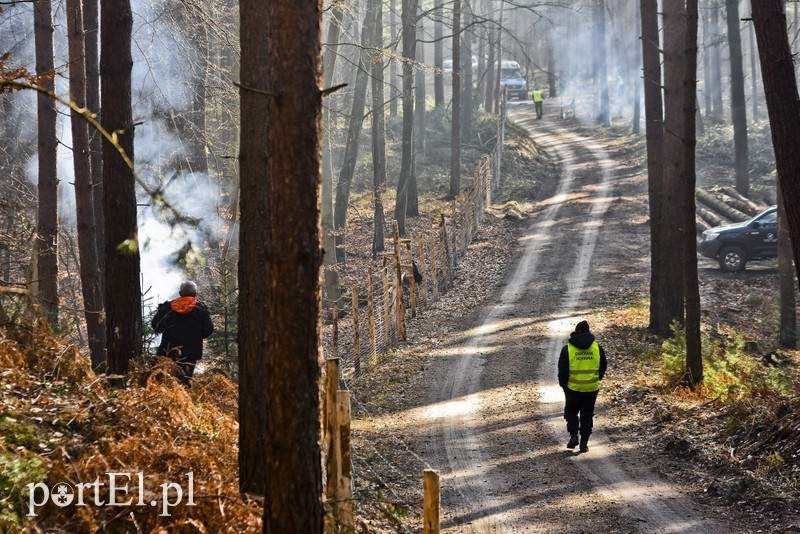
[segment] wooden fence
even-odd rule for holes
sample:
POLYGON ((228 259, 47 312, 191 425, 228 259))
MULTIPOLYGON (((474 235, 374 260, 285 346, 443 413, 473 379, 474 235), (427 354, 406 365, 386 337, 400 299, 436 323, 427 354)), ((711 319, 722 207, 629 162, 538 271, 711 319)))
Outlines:
MULTIPOLYGON (((349 445, 350 392, 341 390, 341 375, 358 376, 366 369, 379 365, 382 358, 407 337, 407 319, 415 317, 452 288, 456 269, 480 227, 485 210, 499 186, 506 112, 504 95, 497 132, 498 142, 493 152, 480 161, 467 188, 456 200, 450 218, 442 217, 429 228, 402 239, 394 222, 390 251, 380 255, 381 265, 359 275, 362 281, 349 288, 349 295, 333 302, 323 295, 331 328, 323 329, 322 345, 326 357, 325 432, 326 473, 327 481, 326 502, 330 508, 326 520, 326 532, 354 532, 352 456, 349 445), (421 275, 421 279, 414 277, 415 266, 421 275)), ((424 532, 439 532, 439 483, 438 472, 426 468, 424 475, 424 504, 422 508, 424 532)))

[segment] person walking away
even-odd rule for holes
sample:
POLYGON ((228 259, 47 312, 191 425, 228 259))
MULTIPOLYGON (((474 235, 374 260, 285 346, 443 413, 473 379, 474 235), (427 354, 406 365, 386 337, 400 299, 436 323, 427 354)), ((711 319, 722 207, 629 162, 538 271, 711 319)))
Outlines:
POLYGON ((535 105, 536 115, 537 115, 536 119, 541 119, 543 114, 543 95, 541 90, 537 87, 535 87, 532 92, 532 99, 535 105))
POLYGON ((194 373, 196 363, 202 358, 203 340, 213 334, 213 324, 208 309, 205 304, 197 299, 197 285, 190 281, 184 281, 181 285, 179 291, 179 298, 160 304, 151 322, 152 327, 155 333, 161 334, 161 341, 157 351, 158 355, 168 357, 177 363, 181 371, 179 378, 184 384, 189 385, 194 373))
POLYGON ((592 432, 594 409, 599 390, 599 384, 606 371, 607 361, 603 348, 595 341, 595 337, 590 331, 588 321, 580 321, 571 335, 568 344, 562 348, 558 363, 558 381, 565 394, 564 416, 570 438, 566 448, 573 449, 580 443, 580 452, 588 452, 589 437, 592 432))

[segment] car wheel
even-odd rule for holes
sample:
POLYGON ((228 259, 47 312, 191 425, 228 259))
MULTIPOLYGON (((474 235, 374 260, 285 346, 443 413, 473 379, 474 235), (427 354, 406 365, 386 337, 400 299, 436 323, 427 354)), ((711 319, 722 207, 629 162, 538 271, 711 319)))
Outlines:
POLYGON ((747 259, 746 255, 742 248, 735 246, 730 246, 722 249, 719 254, 719 261, 720 269, 726 272, 740 272, 744 270, 746 265, 747 259))

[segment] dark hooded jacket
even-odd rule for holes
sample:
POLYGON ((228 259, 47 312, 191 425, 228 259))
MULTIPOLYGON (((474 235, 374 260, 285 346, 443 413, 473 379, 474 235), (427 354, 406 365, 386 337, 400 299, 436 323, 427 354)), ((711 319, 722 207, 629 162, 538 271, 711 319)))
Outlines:
POLYGON ((153 330, 162 335, 157 354, 185 361, 195 362, 201 359, 203 348, 203 340, 213 334, 213 324, 208 310, 204 303, 198 301, 193 297, 180 297, 160 304, 151 322, 153 330))
MULTIPOLYGON (((569 354, 567 344, 562 349, 559 357, 558 366, 558 378, 559 384, 562 389, 567 389, 569 377, 569 354)), ((573 332, 570 337, 569 343, 580 349, 586 349, 590 347, 595 340, 595 336, 590 332, 573 332)), ((607 365, 606 355, 601 345, 600 347, 600 357, 599 378, 602 379, 606 371, 607 365)))

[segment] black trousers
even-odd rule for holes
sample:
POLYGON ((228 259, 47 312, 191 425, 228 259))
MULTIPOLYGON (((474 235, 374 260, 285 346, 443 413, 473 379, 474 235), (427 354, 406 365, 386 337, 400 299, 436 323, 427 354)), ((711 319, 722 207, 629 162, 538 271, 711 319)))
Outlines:
POLYGON ((564 389, 565 397, 564 419, 567 421, 567 430, 571 435, 578 433, 583 437, 587 437, 592 433, 594 409, 596 401, 598 395, 598 391, 590 392, 577 392, 566 388, 564 389))
POLYGON ((535 103, 535 109, 538 120, 542 118, 543 110, 543 103, 544 102, 538 101, 533 103, 535 103))

